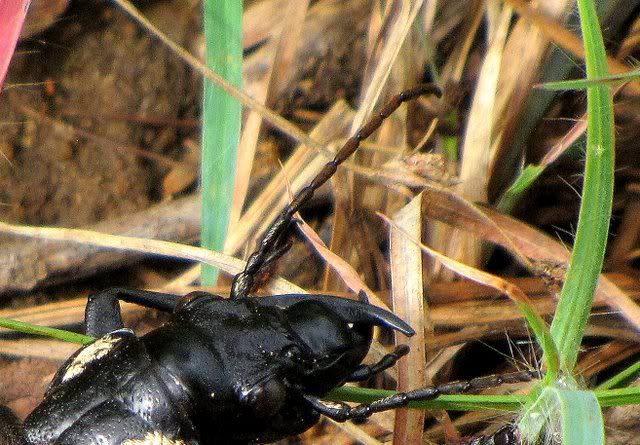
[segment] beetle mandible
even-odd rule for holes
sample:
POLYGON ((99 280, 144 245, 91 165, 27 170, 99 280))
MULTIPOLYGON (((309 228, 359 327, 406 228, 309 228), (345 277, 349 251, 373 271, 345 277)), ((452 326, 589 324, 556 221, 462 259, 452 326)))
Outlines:
POLYGON ((323 295, 278 295, 261 298, 249 296, 260 284, 260 277, 290 246, 289 234, 295 213, 357 148, 402 103, 423 94, 441 95, 437 86, 427 84, 404 92, 394 97, 338 151, 336 155, 309 184, 297 193, 268 229, 243 271, 234 277, 229 299, 199 291, 182 296, 129 289, 110 289, 90 296, 86 307, 85 322, 86 333, 98 340, 76 352, 56 373, 41 403, 20 426, 11 413, 0 408, 0 445, 142 445, 146 444, 179 445, 242 444, 270 442, 305 431, 317 422, 321 413, 339 421, 366 417, 375 412, 405 406, 409 401, 431 399, 442 393, 463 391, 503 381, 517 381, 530 378, 530 374, 493 377, 411 391, 352 408, 344 403, 330 403, 320 400, 330 391, 348 381, 361 381, 394 365, 409 349, 402 345, 373 365, 361 364, 371 344, 374 325, 413 336, 413 329, 394 314, 369 304, 362 293, 358 301, 323 295), (121 300, 171 313, 173 318, 166 324, 141 337, 135 336, 122 322, 119 304, 121 300))

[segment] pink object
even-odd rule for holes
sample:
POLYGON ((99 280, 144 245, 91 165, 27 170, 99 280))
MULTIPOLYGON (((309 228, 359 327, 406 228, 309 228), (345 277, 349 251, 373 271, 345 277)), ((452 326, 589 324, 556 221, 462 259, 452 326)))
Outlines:
POLYGON ((5 78, 7 70, 23 25, 30 0, 0 0, 0 88, 1 88, 5 78))

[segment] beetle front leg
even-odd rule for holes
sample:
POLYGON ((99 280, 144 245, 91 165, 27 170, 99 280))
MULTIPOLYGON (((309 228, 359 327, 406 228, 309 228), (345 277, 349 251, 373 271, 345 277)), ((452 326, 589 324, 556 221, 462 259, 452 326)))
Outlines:
POLYGON ((119 301, 120 300, 159 310, 166 312, 173 312, 179 299, 178 295, 148 291, 118 288, 111 288, 89 296, 85 311, 85 330, 86 334, 94 337, 102 337, 108 333, 124 327, 121 315, 119 301))
POLYGON ((360 365, 351 375, 347 380, 350 382, 358 382, 367 380, 373 376, 380 373, 389 368, 393 367, 399 359, 407 354, 410 350, 408 346, 404 345, 398 345, 393 352, 385 355, 376 363, 371 365, 360 365))

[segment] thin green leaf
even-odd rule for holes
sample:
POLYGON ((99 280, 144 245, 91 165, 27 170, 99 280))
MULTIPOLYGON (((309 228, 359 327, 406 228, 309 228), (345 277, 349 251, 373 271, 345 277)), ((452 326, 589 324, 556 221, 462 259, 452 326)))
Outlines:
MULTIPOLYGON (((569 267, 551 328, 551 333, 557 345, 563 367, 570 372, 575 365, 590 311, 605 252, 612 206, 614 166, 614 134, 613 107, 611 91, 609 86, 597 84, 588 88, 587 95, 587 107, 588 121, 585 174, 582 199, 575 241, 569 267)), ((586 55, 587 78, 591 79, 607 75, 607 60, 595 6, 591 0, 580 0, 578 3, 586 55)))
MULTIPOLYGON (((209 80, 204 81, 202 152, 202 246, 217 251, 222 251, 228 227, 235 178, 237 151, 240 134, 241 107, 239 102, 209 80)), ((242 2, 234 0, 205 0, 204 5, 204 21, 207 65, 237 87, 241 87, 242 77, 242 2)), ((214 285, 217 279, 217 269, 202 265, 202 284, 207 285, 214 285)))
MULTIPOLYGON (((486 395, 455 394, 451 395, 441 395, 432 400, 419 402, 411 402, 408 407, 420 409, 443 409, 464 411, 487 410, 513 411, 518 409, 528 402, 533 400, 532 395, 513 394, 505 395, 486 395)), ((565 392, 588 393, 588 397, 584 395, 576 398, 593 410, 591 393, 595 396, 600 407, 620 406, 640 403, 640 386, 609 390, 587 391, 579 391, 561 390, 565 392)), ((359 403, 369 403, 396 394, 396 391, 365 388, 350 386, 343 386, 332 391, 325 397, 329 400, 338 400, 359 403)), ((536 398, 532 406, 540 408, 548 405, 549 394, 536 398)), ((531 417, 541 419, 541 427, 547 422, 548 417, 538 415, 531 417)), ((548 387, 555 399, 558 389, 548 387)), ((541 412, 547 412, 545 407, 541 412)), ((530 414, 536 411, 530 409, 530 414)), ((532 421, 531 418, 524 422, 532 421)), ((523 419, 528 415, 524 414, 523 419)))
MULTIPOLYGON (((409 403, 408 407, 419 409, 441 409, 465 411, 482 410, 494 410, 514 412, 524 405, 529 399, 529 395, 481 395, 459 394, 452 394, 450 395, 440 395, 436 399, 425 401, 409 403)), ((394 391, 356 387, 352 386, 343 386, 332 391, 325 397, 329 400, 341 400, 359 403, 370 403, 377 400, 397 393, 394 391)))
POLYGON ((545 170, 545 166, 529 164, 524 169, 509 188, 505 192, 502 196, 497 206, 500 211, 506 213, 511 213, 513 208, 517 202, 519 202, 522 196, 545 170))
POLYGON ((640 71, 632 71, 632 72, 609 75, 585 79, 578 79, 554 82, 549 82, 537 85, 535 87, 548 90, 583 90, 595 86, 599 86, 605 84, 612 84, 629 82, 640 78, 640 71))
POLYGON ((93 337, 68 331, 49 327, 40 326, 5 318, 0 318, 0 326, 5 328, 24 333, 48 337, 72 343, 76 343, 84 345, 91 343, 95 340, 93 337))
POLYGON ((605 445, 604 422, 600 406, 593 392, 589 391, 564 390, 558 389, 556 391, 560 404, 561 409, 560 414, 562 438, 561 443, 565 445, 582 445, 586 444, 597 445, 605 445))
MULTIPOLYGON (((601 412, 594 392, 579 391, 572 375, 591 308, 604 257, 611 213, 613 191, 614 149, 613 105, 610 87, 602 84, 595 84, 587 89, 587 151, 582 199, 576 236, 569 267, 551 328, 551 333, 558 350, 562 368, 566 373, 562 381, 543 387, 538 398, 528 407, 520 423, 520 430, 527 441, 534 443, 543 435, 561 440, 564 445, 591 444, 595 445, 604 444, 604 430, 601 412)), ((595 6, 591 0, 578 0, 586 56, 587 78, 592 79, 607 76, 607 60, 595 6)))
POLYGON ((631 387, 611 389, 602 391, 600 390, 594 391, 597 397, 602 408, 603 407, 631 405, 636 405, 640 404, 640 386, 631 386, 631 387))
POLYGON ((635 378, 640 374, 640 360, 622 371, 601 384, 596 388, 599 390, 611 389, 616 387, 621 386, 625 383, 630 381, 635 378))

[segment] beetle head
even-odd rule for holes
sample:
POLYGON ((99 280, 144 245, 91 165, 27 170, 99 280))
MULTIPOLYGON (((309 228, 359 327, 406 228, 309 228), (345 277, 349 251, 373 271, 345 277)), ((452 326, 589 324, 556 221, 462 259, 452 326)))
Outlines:
POLYGON ((289 376, 293 383, 299 384, 307 392, 317 395, 323 395, 343 383, 361 363, 369 351, 374 326, 378 326, 393 329, 408 335, 413 335, 413 329, 394 314, 364 302, 322 295, 281 295, 260 299, 260 304, 278 306, 284 309, 294 342, 290 350, 286 355, 292 370, 289 376))

